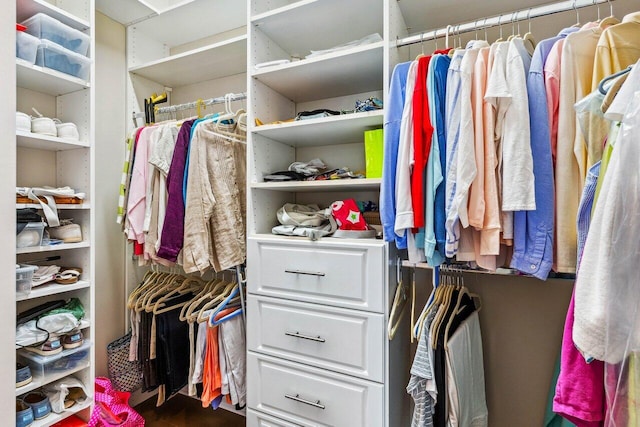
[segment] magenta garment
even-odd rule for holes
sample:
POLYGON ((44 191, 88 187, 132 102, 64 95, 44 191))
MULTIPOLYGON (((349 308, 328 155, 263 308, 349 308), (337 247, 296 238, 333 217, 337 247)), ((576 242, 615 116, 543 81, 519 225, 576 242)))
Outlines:
POLYGON ((597 360, 587 363, 582 355, 575 346, 573 342, 574 306, 574 296, 572 295, 565 323, 561 354, 561 368, 557 383, 553 406, 553 411, 559 414, 579 427, 595 427, 602 426, 605 414, 604 362, 597 360))
POLYGON ((160 241, 160 246, 157 252, 157 256, 172 262, 176 262, 179 253, 183 247, 185 207, 182 193, 183 189, 183 180, 188 149, 190 138, 191 128, 195 120, 188 120, 183 123, 178 134, 174 151, 167 179, 168 196, 163 229, 160 241))

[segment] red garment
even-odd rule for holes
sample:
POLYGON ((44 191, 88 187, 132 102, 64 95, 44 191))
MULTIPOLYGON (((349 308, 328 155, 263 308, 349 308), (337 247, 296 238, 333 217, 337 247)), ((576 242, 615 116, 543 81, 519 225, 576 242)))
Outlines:
POLYGON ((424 56, 418 59, 418 64, 415 88, 413 94, 413 125, 414 133, 413 141, 414 151, 414 161, 411 176, 411 186, 412 204, 414 216, 414 228, 424 227, 425 223, 425 179, 424 174, 431 146, 433 128, 430 119, 426 83, 427 72, 431 56, 424 56))

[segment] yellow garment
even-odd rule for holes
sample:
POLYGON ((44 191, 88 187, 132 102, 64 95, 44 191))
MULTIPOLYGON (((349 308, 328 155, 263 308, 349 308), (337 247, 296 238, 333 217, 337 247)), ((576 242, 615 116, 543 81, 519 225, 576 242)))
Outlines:
POLYGON ((629 75, 629 73, 622 74, 624 75, 616 77, 608 88, 607 93, 603 99, 601 109, 602 113, 606 113, 612 102, 629 75))
POLYGON ((598 27, 578 31, 567 36, 562 50, 558 115, 557 155, 555 168, 556 184, 556 235, 557 249, 554 254, 556 271, 566 273, 574 273, 576 268, 577 235, 576 220, 579 203, 586 173, 586 153, 582 154, 585 146, 584 138, 579 128, 574 104, 591 92, 592 73, 596 47, 602 30, 598 27), (574 151, 574 147, 580 147, 579 157, 574 151))
POLYGON ((596 90, 601 80, 637 62, 640 57, 640 12, 625 15, 621 24, 611 26, 605 29, 602 34, 598 43, 593 67, 592 90, 596 90))
POLYGON ((591 214, 593 216, 597 202, 604 178, 606 174, 613 149, 616 140, 619 134, 620 126, 620 122, 613 125, 603 152, 601 164, 600 169, 600 173, 598 177, 597 182, 591 214))

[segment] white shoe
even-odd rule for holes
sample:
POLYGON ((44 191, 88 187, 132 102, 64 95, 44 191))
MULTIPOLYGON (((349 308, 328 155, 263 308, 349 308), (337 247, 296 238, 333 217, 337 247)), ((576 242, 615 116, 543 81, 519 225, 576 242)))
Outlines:
POLYGON ((80 226, 77 224, 70 224, 57 227, 50 227, 48 230, 50 238, 55 239, 59 239, 66 243, 76 243, 82 241, 82 234, 80 226))

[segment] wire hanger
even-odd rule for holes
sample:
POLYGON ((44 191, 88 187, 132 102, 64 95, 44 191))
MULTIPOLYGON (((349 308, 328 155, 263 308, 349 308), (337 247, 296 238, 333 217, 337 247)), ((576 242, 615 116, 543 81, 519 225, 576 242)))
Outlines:
POLYGON ((580 22, 579 13, 577 6, 577 0, 574 0, 572 6, 576 14, 576 24, 573 25, 573 27, 579 27, 581 26, 580 22))

